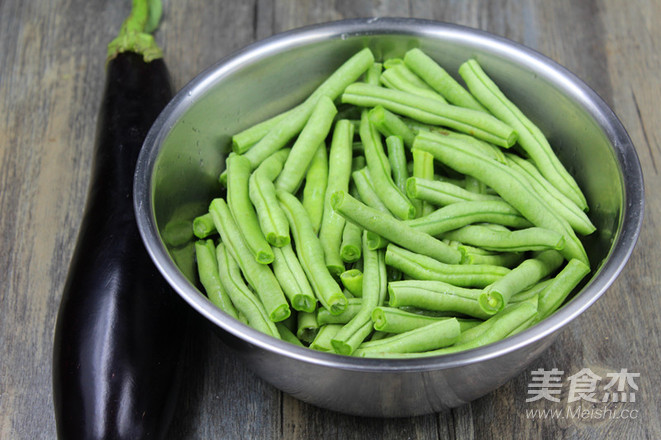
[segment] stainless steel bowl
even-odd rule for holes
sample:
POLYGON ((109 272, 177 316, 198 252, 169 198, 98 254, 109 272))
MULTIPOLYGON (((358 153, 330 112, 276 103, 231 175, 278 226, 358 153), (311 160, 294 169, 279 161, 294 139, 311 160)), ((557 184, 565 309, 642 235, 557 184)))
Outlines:
POLYGON ((221 338, 260 376, 283 391, 311 404, 350 414, 387 417, 419 415, 458 406, 492 391, 519 373, 551 344, 560 330, 594 303, 618 276, 629 257, 639 234, 643 213, 643 177, 635 149, 620 121, 599 97, 572 73, 536 52, 511 41, 471 28, 416 19, 378 19, 343 20, 285 32, 251 45, 208 68, 180 91, 160 116, 148 135, 138 163, 135 182, 135 205, 141 233, 148 250, 164 277, 190 306, 215 325, 221 338), (421 359, 387 360, 352 358, 297 347, 260 333, 235 320, 214 307, 196 286, 192 247, 172 238, 176 225, 206 211, 210 200, 222 193, 218 180, 232 134, 298 103, 351 54, 368 45, 378 58, 401 56, 408 48, 419 47, 452 72, 469 57, 476 57, 498 84, 544 130, 560 157, 583 188, 591 208, 590 216, 599 230, 585 242, 594 270, 589 280, 563 308, 540 324, 499 343, 461 353, 421 359))

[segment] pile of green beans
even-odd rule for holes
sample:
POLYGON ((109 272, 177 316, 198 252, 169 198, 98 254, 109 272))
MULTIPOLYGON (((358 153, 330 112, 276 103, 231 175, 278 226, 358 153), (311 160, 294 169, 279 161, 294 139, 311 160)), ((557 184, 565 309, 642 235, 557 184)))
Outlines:
POLYGON ((440 355, 487 345, 519 332, 548 317, 564 304, 592 269, 581 239, 596 230, 587 214, 587 201, 574 179, 564 167, 540 129, 510 101, 474 58, 466 61, 454 77, 420 49, 411 49, 401 58, 377 60, 367 47, 343 63, 302 104, 235 134, 220 180, 228 196, 212 199, 209 210, 192 219, 199 282, 211 302, 228 315, 268 335, 314 350, 361 357, 400 358, 440 355))

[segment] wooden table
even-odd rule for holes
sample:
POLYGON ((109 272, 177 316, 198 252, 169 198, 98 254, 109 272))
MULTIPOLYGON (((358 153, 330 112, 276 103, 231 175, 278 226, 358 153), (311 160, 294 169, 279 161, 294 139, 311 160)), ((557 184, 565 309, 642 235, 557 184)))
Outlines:
MULTIPOLYGON (((629 438, 661 438, 661 377, 659 359, 661 317, 660 275, 661 199, 656 191, 661 187, 661 80, 661 26, 661 3, 654 0, 602 0, 542 2, 515 0, 436 2, 428 0, 336 1, 274 0, 227 0, 223 2, 165 1, 165 18, 156 38, 163 48, 177 89, 218 59, 258 39, 299 26, 350 17, 407 16, 436 19, 483 29, 535 48, 576 73, 605 98, 625 125, 637 148, 646 178, 646 217, 639 243, 622 275, 595 305, 569 326, 547 352, 518 377, 483 398, 449 412, 405 419, 364 419, 333 413, 298 402, 254 376, 204 329, 192 343, 195 355, 186 362, 188 375, 171 430, 172 439, 360 438, 401 439, 473 438, 629 438), (629 411, 585 417, 567 413, 569 377, 586 368, 603 377, 624 369, 637 374, 635 401, 614 407, 629 411), (526 403, 535 370, 563 370, 563 398, 559 404, 546 399, 526 403), (565 417, 543 416, 530 410, 559 410, 565 417)), ((51 384, 51 359, 53 327, 87 192, 96 116, 104 79, 104 49, 130 10, 130 1, 73 0, 0 1, 0 207, 0 351, 0 439, 51 439, 55 437, 51 384)))

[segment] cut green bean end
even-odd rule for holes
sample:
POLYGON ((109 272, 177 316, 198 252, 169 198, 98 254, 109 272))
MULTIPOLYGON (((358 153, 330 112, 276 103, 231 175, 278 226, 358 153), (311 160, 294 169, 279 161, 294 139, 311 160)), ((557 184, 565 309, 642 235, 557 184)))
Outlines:
POLYGON ((350 269, 344 272, 340 275, 340 279, 343 285, 353 296, 358 297, 362 297, 362 286, 363 274, 360 270, 353 268, 355 269, 350 269))
POLYGON ((494 291, 485 292, 480 295, 478 299, 478 302, 481 308, 484 312, 492 315, 497 313, 501 311, 504 307, 505 303, 503 296, 498 292, 494 291))
POLYGON ((280 248, 285 246, 291 242, 290 237, 276 234, 276 233, 271 232, 267 234, 265 238, 266 238, 267 242, 273 246, 280 248))
POLYGON ((351 355, 353 351, 353 349, 350 344, 348 344, 345 342, 336 340, 332 340, 331 343, 336 353, 344 355, 351 355))
POLYGON ((213 220, 208 217, 202 216, 198 216, 193 221, 193 232, 196 237, 203 239, 209 237, 217 232, 213 223, 213 220))
POLYGON ((255 256, 255 259, 258 263, 266 265, 272 263, 274 260, 274 255, 270 248, 268 252, 263 250, 257 252, 255 256))
POLYGON ((307 312, 310 313, 314 312, 316 308, 316 301, 308 295, 299 294, 295 294, 291 299, 292 307, 297 311, 307 312))
POLYGON ((342 293, 338 293, 340 294, 335 294, 331 296, 328 300, 328 308, 329 312, 333 315, 337 315, 341 313, 346 309, 347 305, 347 297, 342 293))
POLYGON ((287 304, 283 304, 276 308, 270 313, 269 318, 271 321, 276 322, 284 321, 286 319, 291 315, 291 310, 287 304))
POLYGON ((346 263, 352 263, 358 260, 361 255, 361 251, 360 247, 353 245, 346 245, 341 248, 340 256, 342 260, 346 263))
POLYGON ((384 248, 388 243, 388 241, 384 239, 379 235, 371 231, 367 231, 365 238, 366 242, 366 245, 369 250, 376 250, 384 248))
POLYGON ((408 197, 413 199, 417 198, 418 194, 416 180, 414 177, 409 177, 411 178, 408 178, 405 185, 406 185, 406 193, 408 197))
POLYGON ((383 310, 379 308, 375 308, 372 313, 371 317, 373 322, 374 329, 378 331, 382 331, 385 326, 387 324, 385 314, 383 310))

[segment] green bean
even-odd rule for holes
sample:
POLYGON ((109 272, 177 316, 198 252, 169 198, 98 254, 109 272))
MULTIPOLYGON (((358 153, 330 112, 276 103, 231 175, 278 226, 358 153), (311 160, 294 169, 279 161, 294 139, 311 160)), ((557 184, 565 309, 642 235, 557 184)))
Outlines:
POLYGON ((326 324, 328 325, 321 326, 313 341, 310 344, 309 348, 319 351, 328 352, 334 352, 334 348, 331 342, 332 339, 335 335, 343 326, 342 324, 326 324))
POLYGON ((481 324, 469 330, 476 336, 469 340, 447 347, 419 353, 391 353, 381 354, 380 357, 389 358, 404 358, 436 356, 463 351, 487 345, 504 339, 523 324, 528 322, 536 316, 537 308, 533 303, 528 301, 510 305, 501 312, 493 316, 481 324))
POLYGON ((290 303, 293 308, 298 311, 313 312, 316 308, 316 298, 308 281, 304 271, 291 245, 288 244, 280 248, 273 248, 275 257, 272 265, 273 271, 290 303))
POLYGON ((389 333, 377 331, 373 331, 371 334, 365 341, 374 341, 382 339, 391 336, 391 334, 389 333))
POLYGON ((273 127, 263 138, 243 154, 249 159, 253 169, 267 157, 284 146, 302 130, 319 98, 325 96, 333 100, 339 96, 348 85, 356 81, 374 63, 374 56, 369 49, 365 48, 354 55, 331 74, 297 109, 273 127))
POLYGON ((525 177, 515 170, 505 165, 475 153, 469 149, 462 148, 462 143, 455 140, 448 142, 449 137, 444 143, 423 141, 419 143, 416 137, 415 148, 420 148, 433 154, 435 158, 461 173, 473 176, 483 181, 516 209, 534 225, 543 228, 559 232, 565 236, 565 245, 562 252, 566 259, 577 258, 589 265, 587 255, 583 246, 568 223, 545 204, 539 197, 526 183, 525 177))
POLYGON ((213 221, 211 214, 207 212, 207 213, 198 216, 193 219, 193 229, 194 235, 198 238, 203 239, 217 233, 213 221))
POLYGON ((487 189, 485 184, 479 180, 471 176, 465 176, 465 183, 464 188, 469 191, 482 194, 487 194, 487 189))
POLYGON ((273 181, 280 172, 285 161, 290 151, 289 149, 282 149, 271 155, 260 164, 250 176, 249 181, 249 196, 256 212, 260 227, 265 238, 268 243, 275 247, 282 247, 290 242, 289 229, 288 222, 279 204, 275 195, 275 188, 273 181))
MULTIPOLYGON (((444 317, 449 318, 453 317, 457 317, 458 313, 450 311, 442 311, 425 309, 417 307, 411 306, 398 306, 397 309, 408 312, 437 318, 444 317)), ((461 318, 464 319, 475 319, 473 318, 461 318)))
POLYGON ((316 316, 316 312, 298 312, 297 315, 297 329, 296 334, 298 339, 302 341, 307 343, 311 343, 316 337, 320 331, 320 327, 317 321, 316 316))
POLYGON ((404 63, 416 74, 421 78, 435 90, 445 97, 449 102, 455 105, 481 111, 487 111, 475 98, 438 64, 430 57, 418 48, 408 50, 404 57, 404 63))
POLYGON ((342 102, 365 107, 374 107, 380 105, 393 112, 430 124, 446 126, 455 130, 473 135, 478 138, 506 148, 510 147, 516 142, 517 134, 511 127, 492 116, 483 112, 442 103, 437 100, 417 96, 406 92, 360 83, 353 83, 346 88, 341 98, 342 102))
POLYGON ((378 356, 382 353, 415 353, 438 349, 452 345, 458 338, 460 334, 460 326, 456 318, 451 318, 439 321, 405 332, 379 340, 363 342, 355 353, 356 356, 367 357, 378 356))
POLYGON ((435 180, 423 179, 416 177, 412 177, 407 180, 406 191, 407 195, 411 198, 425 201, 438 206, 442 206, 463 201, 502 201, 501 197, 493 195, 475 193, 467 190, 455 184, 448 182, 435 180))
POLYGON ((302 200, 303 205, 310 218, 313 229, 318 234, 324 213, 325 196, 328 183, 328 159, 326 146, 323 142, 318 148, 311 162, 306 174, 302 200))
POLYGON ((493 317, 483 321, 479 322, 479 324, 462 332, 459 337, 455 344, 456 345, 463 345, 477 338, 489 330, 495 321, 493 317))
POLYGON ((454 230, 441 234, 443 238, 457 241, 489 250, 507 252, 517 252, 553 249, 558 250, 563 250, 565 246, 565 239, 562 234, 554 230, 537 227, 532 227, 515 230, 496 230, 485 225, 468 225, 454 230))
POLYGON ((318 100, 308 120, 298 136, 284 165, 282 171, 275 181, 276 189, 284 190, 292 193, 296 192, 304 178, 308 168, 317 151, 323 144, 324 140, 330 131, 337 110, 331 99, 325 96, 321 96, 318 100))
POLYGON ((479 325, 485 321, 471 318, 456 318, 458 321, 460 325, 460 329, 462 333, 464 333, 469 330, 479 325))
POLYGON ((268 264, 272 262, 274 257, 271 247, 264 236, 258 220, 257 215, 249 197, 249 180, 251 172, 250 163, 242 156, 231 153, 227 160, 228 179, 227 182, 227 202, 234 217, 238 217, 242 220, 237 225, 247 245, 256 261, 262 264, 268 264))
POLYGON ((500 266, 456 264, 446 264, 429 257, 411 252, 389 243, 386 250, 386 262, 390 267, 394 267, 413 279, 441 281, 461 287, 474 287, 483 288, 493 283, 509 273, 510 269, 500 266))
POLYGON ((441 320, 457 319, 461 332, 473 327, 482 322, 474 319, 459 319, 452 317, 440 317, 425 315, 419 313, 415 313, 392 307, 381 306, 374 309, 372 315, 373 325, 375 330, 388 333, 401 333, 425 326, 441 320))
POLYGON ((333 278, 326 266, 322 247, 320 242, 313 230, 307 214, 300 201, 294 196, 286 191, 278 190, 277 195, 289 222, 296 247, 298 257, 316 296, 323 306, 333 313, 341 313, 346 307, 346 298, 337 282, 333 278))
POLYGON ((473 328, 461 334, 459 339, 455 345, 470 348, 473 346, 486 345, 486 343, 498 341, 489 333, 496 332, 502 335, 499 339, 503 339, 529 326, 534 321, 536 314, 530 314, 531 306, 536 310, 538 305, 538 296, 534 295, 522 302, 527 304, 523 308, 523 314, 521 309, 513 308, 513 305, 509 305, 501 312, 497 314, 473 328), (495 327, 494 331, 491 327, 495 327))
POLYGON ((246 316, 239 312, 238 313, 238 321, 246 325, 250 325, 246 316))
POLYGON ((276 327, 279 333, 281 339, 285 341, 301 347, 305 347, 301 341, 288 327, 281 323, 276 323, 276 327))
POLYGON ((382 63, 374 62, 370 68, 365 72, 365 83, 372 84, 376 85, 380 84, 380 79, 383 69, 382 63))
POLYGON ((376 192, 371 177, 367 168, 366 167, 352 172, 352 178, 361 201, 372 208, 388 215, 392 216, 391 212, 387 208, 376 192))
POLYGON ((327 309, 321 308, 317 310, 316 318, 317 322, 320 326, 330 324, 346 324, 355 316, 356 316, 362 307, 362 298, 348 298, 347 307, 342 313, 335 315, 330 313, 327 309))
POLYGON ((560 307, 569 295, 585 276, 590 272, 590 268, 579 260, 574 259, 569 261, 565 267, 553 278, 545 289, 539 294, 538 321, 548 317, 560 307))
POLYGON ((297 106, 287 111, 282 112, 259 123, 253 125, 232 136, 232 149, 235 154, 243 154, 266 135, 271 129, 279 124, 293 113, 299 111, 297 106))
POLYGON ((364 269, 363 276, 363 283, 361 307, 358 313, 346 324, 342 328, 332 339, 332 344, 338 354, 351 355, 372 331, 372 324, 371 315, 375 307, 382 305, 385 300, 388 285, 384 252, 380 251, 371 251, 364 245, 363 252, 364 269))
POLYGON ((499 252, 487 251, 483 249, 464 244, 459 242, 451 241, 447 241, 450 246, 456 248, 461 251, 463 255, 462 264, 473 265, 490 265, 511 268, 518 264, 522 261, 524 253, 522 252, 499 252))
MULTIPOLYGON (((354 263, 360 260, 362 255, 362 240, 363 230, 357 225, 351 222, 345 222, 345 224, 342 235, 342 240, 340 250, 340 256, 345 263, 354 263)), ((350 193, 357 197, 359 196, 355 184, 350 184, 350 193)), ((353 159, 352 163, 352 167, 358 164, 353 159)))
POLYGON ((339 96, 348 85, 356 81, 360 76, 374 65, 374 56, 369 48, 364 48, 351 57, 340 66, 311 94, 310 98, 315 98, 318 96, 327 96, 334 100, 339 96))
MULTIPOLYGON (((482 223, 476 226, 478 226, 484 227, 486 230, 493 231, 499 233, 507 233, 512 232, 508 228, 502 225, 497 224, 493 223, 482 223)), ((489 249, 485 248, 483 249, 487 250, 489 249)))
POLYGON ((388 88, 395 89, 410 93, 415 95, 438 100, 443 103, 447 103, 444 97, 436 92, 427 84, 418 77, 403 64, 400 64, 387 68, 382 74, 380 79, 382 84, 388 88))
POLYGON ((415 208, 404 194, 403 192, 399 190, 393 181, 391 175, 391 168, 388 160, 385 154, 380 135, 375 126, 370 122, 367 111, 363 111, 360 124, 359 135, 365 149, 365 156, 370 177, 374 185, 374 190, 386 207, 397 217, 401 219, 405 219, 414 218, 416 214, 415 208))
POLYGON ((200 281, 210 301, 224 312, 233 317, 238 319, 237 311, 221 281, 216 256, 216 247, 211 239, 201 240, 195 242, 195 251, 198 273, 200 281))
POLYGON ((406 190, 406 181, 409 176, 407 165, 406 153, 404 148, 404 144, 401 137, 393 135, 386 138, 387 157, 391 167, 393 180, 396 185, 403 194, 406 190))
POLYGON ((464 258, 462 261, 463 264, 470 264, 496 266, 511 268, 520 263, 523 258, 523 252, 496 252, 489 254, 479 254, 473 251, 473 246, 458 246, 464 253, 464 258))
POLYGON ((544 178, 536 167, 528 161, 518 156, 512 155, 507 155, 509 165, 518 170, 526 177, 533 188, 553 210, 566 219, 572 228, 579 234, 588 235, 595 231, 595 227, 584 211, 579 208, 574 202, 559 191, 544 178))
POLYGON ((530 222, 526 219, 508 203, 502 200, 490 200, 486 201, 467 201, 454 203, 438 209, 424 217, 408 221, 408 225, 432 235, 437 235, 475 223, 485 222, 518 228, 526 228, 531 226, 530 222))
MULTIPOLYGON (((435 90, 425 81, 410 69, 401 58, 391 58, 383 63, 386 70, 395 71, 397 76, 402 78, 406 81, 416 86, 433 92, 435 90)), ((437 97, 439 96, 445 103, 445 98, 434 92, 437 97)))
POLYGON ((388 286, 389 304, 392 307, 411 306, 434 311, 444 311, 453 312, 485 320, 494 314, 482 309, 478 301, 483 289, 472 289, 455 286, 441 281, 417 280, 403 280, 405 281, 390 282, 388 286))
POLYGON ((345 222, 345 224, 342 235, 342 239, 340 249, 340 256, 343 262, 348 263, 352 263, 361 258, 362 252, 361 250, 362 246, 362 228, 351 222, 345 222))
POLYGON ((517 293, 529 288, 542 279, 549 275, 563 263, 564 259, 557 251, 546 251, 538 254, 536 257, 525 260, 515 268, 494 283, 484 288, 484 292, 480 295, 479 302, 485 311, 490 312, 497 312, 503 309, 508 303, 511 297, 517 293))
POLYGON ((262 332, 270 335, 279 338, 280 334, 264 306, 253 293, 245 283, 236 260, 231 254, 229 249, 224 243, 220 243, 215 249, 215 253, 219 276, 223 285, 236 308, 247 320, 250 326, 262 332))
MULTIPOLYGON (((430 153, 420 150, 412 150, 413 166, 413 176, 417 178, 432 180, 434 179, 434 158, 430 153)), ((418 217, 423 217, 431 213, 434 209, 433 205, 424 201, 419 201, 420 210, 418 217)))
POLYGON ((520 332, 529 328, 536 323, 535 319, 537 318, 533 317, 525 321, 524 321, 518 326, 505 336, 505 338, 512 336, 520 332))
POLYGON ((385 69, 391 68, 398 65, 402 65, 404 60, 398 57, 389 57, 383 61, 383 65, 385 69))
POLYGON ((291 311, 280 285, 275 276, 268 265, 257 263, 244 240, 225 200, 217 197, 211 202, 209 210, 213 217, 216 228, 219 232, 222 242, 226 244, 231 251, 248 283, 252 286, 265 308, 270 319, 275 322, 284 320, 290 316, 291 311))
POLYGON ((463 78, 472 94, 492 113, 515 129, 519 135, 518 143, 533 160, 544 177, 563 193, 572 200, 582 209, 587 209, 587 201, 572 176, 567 171, 553 151, 542 131, 512 103, 482 69, 478 62, 473 59, 462 64, 459 69, 459 74, 463 78))
POLYGON ((539 282, 528 288, 514 294, 509 300, 509 304, 525 301, 534 297, 539 297, 539 294, 549 285, 553 278, 548 278, 544 280, 539 282))
POLYGON ((368 114, 371 122, 375 125, 378 131, 385 137, 394 136, 400 136, 405 145, 410 148, 412 146, 415 135, 414 131, 410 129, 404 121, 398 116, 379 105, 371 109, 368 114))
POLYGON ((340 279, 343 285, 349 292, 356 297, 362 298, 363 280, 363 272, 357 268, 353 268, 345 271, 340 275, 340 279))
MULTIPOLYGON (((438 127, 431 126, 429 129, 421 128, 417 131, 416 136, 421 140, 425 140, 433 142, 442 142, 446 139, 448 139, 460 142, 463 148, 472 150, 477 153, 506 165, 508 161, 504 151, 499 147, 466 134, 456 132, 438 127)), ((471 176, 463 176, 466 177, 473 177, 471 176)))
POLYGON ((507 306, 505 309, 488 320, 484 324, 488 324, 488 328, 476 337, 465 343, 464 347, 458 346, 452 351, 482 346, 502 340, 511 334, 522 325, 531 321, 536 316, 537 308, 537 298, 534 297, 528 300, 507 306))
POLYGON ((296 135, 300 133, 308 120, 313 109, 312 101, 308 97, 307 101, 293 109, 294 111, 288 112, 287 116, 281 120, 270 129, 268 133, 241 155, 249 160, 252 168, 256 168, 262 161, 288 144, 296 135))
POLYGON ((368 231, 375 233, 392 242, 410 250, 429 256, 445 263, 458 264, 462 258, 461 252, 436 239, 430 235, 416 230, 408 226, 403 222, 385 214, 362 203, 344 192, 340 191, 331 195, 331 206, 348 220, 352 221, 368 231))
POLYGON ((340 253, 343 232, 345 225, 345 219, 330 207, 330 195, 339 190, 348 191, 351 178, 353 126, 348 120, 341 120, 336 123, 333 133, 329 155, 328 168, 328 180, 325 194, 323 215, 319 235, 319 239, 322 246, 327 267, 333 275, 339 275, 344 269, 344 262, 340 253))
POLYGON ((261 162, 259 166, 252 173, 259 173, 270 182, 274 181, 282 171, 284 164, 288 157, 291 151, 291 148, 283 148, 274 153, 261 162))

